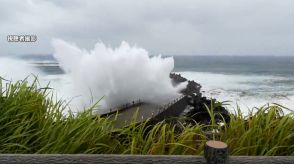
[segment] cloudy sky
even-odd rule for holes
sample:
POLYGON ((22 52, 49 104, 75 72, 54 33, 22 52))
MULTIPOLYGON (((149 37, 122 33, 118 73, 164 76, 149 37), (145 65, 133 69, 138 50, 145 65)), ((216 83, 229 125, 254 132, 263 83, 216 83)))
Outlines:
POLYGON ((0 55, 29 54, 48 54, 54 52, 50 42, 52 38, 61 38, 68 41, 73 42, 86 49, 91 49, 98 40, 113 46, 117 46, 124 40, 132 44, 135 44, 148 50, 152 55, 160 53, 164 55, 290 55, 294 55, 294 0, 99 0, 95 1, 91 0, 0 0, 0 55), (7 43, 7 35, 23 35, 25 34, 36 34, 39 40, 35 43, 7 43))

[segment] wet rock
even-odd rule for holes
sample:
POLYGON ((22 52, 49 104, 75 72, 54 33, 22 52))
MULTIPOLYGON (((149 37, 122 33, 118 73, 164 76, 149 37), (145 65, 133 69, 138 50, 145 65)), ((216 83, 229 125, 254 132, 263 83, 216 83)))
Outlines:
POLYGON ((193 81, 188 80, 180 75, 181 74, 171 73, 170 72, 170 77, 172 80, 173 87, 174 86, 176 86, 183 82, 186 82, 187 80, 188 83, 185 89, 184 89, 180 92, 185 95, 193 95, 191 94, 201 95, 200 91, 201 87, 201 85, 192 80, 193 81))
POLYGON ((179 85, 180 83, 188 81, 186 88, 181 91, 181 93, 189 97, 187 104, 189 107, 190 105, 190 111, 186 113, 185 114, 186 117, 191 118, 191 122, 189 123, 194 123, 196 122, 201 124, 205 124, 207 125, 211 123, 211 117, 207 109, 213 107, 213 110, 214 116, 217 122, 221 122, 226 121, 224 122, 229 123, 230 119, 230 116, 228 111, 218 102, 214 99, 209 99, 203 96, 202 95, 200 91, 201 87, 202 86, 194 81, 192 81, 188 80, 179 74, 172 73, 171 72, 170 77, 174 86, 179 85))

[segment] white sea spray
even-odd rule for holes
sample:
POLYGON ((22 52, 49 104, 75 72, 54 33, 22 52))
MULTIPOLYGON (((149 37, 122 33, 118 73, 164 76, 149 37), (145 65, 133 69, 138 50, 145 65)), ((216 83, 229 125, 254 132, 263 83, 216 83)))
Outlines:
POLYGON ((100 42, 96 44, 93 50, 89 51, 82 49, 71 43, 58 39, 53 39, 52 44, 55 51, 54 56, 60 64, 60 67, 64 70, 66 74, 70 76, 73 82, 73 89, 81 95, 81 103, 85 105, 90 103, 89 99, 98 100, 104 96, 102 104, 109 106, 115 106, 140 99, 145 102, 160 104, 165 103, 178 96, 179 96, 178 90, 184 87, 184 84, 175 88, 172 85, 168 74, 174 69, 174 59, 171 57, 163 57, 159 55, 151 58, 145 49, 134 46, 130 46, 128 43, 123 41, 119 47, 115 48, 109 47, 100 42))

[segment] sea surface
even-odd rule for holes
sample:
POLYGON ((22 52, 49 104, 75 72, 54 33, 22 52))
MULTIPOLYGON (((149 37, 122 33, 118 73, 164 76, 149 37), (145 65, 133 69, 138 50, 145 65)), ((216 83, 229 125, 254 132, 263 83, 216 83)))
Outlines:
MULTIPOLYGON (((262 56, 174 56, 175 66, 173 71, 181 74, 188 79, 193 80, 201 84, 203 94, 208 97, 215 98, 220 101, 229 101, 229 108, 236 109, 237 105, 245 112, 254 107, 259 107, 268 103, 278 103, 294 110, 294 57, 262 56)), ((36 67, 46 74, 48 81, 62 81, 65 83, 69 83, 61 69, 56 65, 46 66, 46 64, 41 64, 36 67)), ((27 60, 44 63, 49 62, 55 62, 53 58, 49 57, 42 58, 26 57, 27 60)), ((53 82, 53 87, 58 87, 58 85, 54 86, 53 82)))
POLYGON ((294 110, 294 57, 261 56, 188 56, 184 57, 175 57, 175 71, 181 73, 185 78, 192 79, 199 83, 203 86, 202 90, 206 96, 215 98, 221 101, 230 101, 231 107, 236 108, 236 103, 240 106, 242 110, 246 112, 246 109, 251 109, 254 107, 259 107, 268 103, 278 103, 294 110))

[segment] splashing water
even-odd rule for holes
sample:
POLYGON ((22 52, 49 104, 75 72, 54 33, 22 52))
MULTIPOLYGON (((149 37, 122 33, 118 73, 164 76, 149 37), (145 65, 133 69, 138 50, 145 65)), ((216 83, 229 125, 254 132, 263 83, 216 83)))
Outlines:
POLYGON ((145 49, 139 48, 135 46, 131 47, 127 42, 122 42, 120 46, 116 48, 108 47, 101 43, 96 44, 93 50, 89 51, 84 50, 71 43, 68 43, 59 39, 53 39, 52 44, 55 50, 54 56, 60 64, 60 67, 72 78, 75 91, 82 94, 82 102, 85 104, 89 103, 90 99, 98 100, 104 96, 103 101, 104 105, 108 106, 114 106, 140 99, 146 102, 158 104, 166 103, 166 101, 169 101, 179 95, 178 91, 186 85, 184 83, 176 88, 172 86, 169 74, 174 69, 174 60, 172 57, 164 58, 160 56, 150 57, 145 49))
MULTIPOLYGON (((35 68, 31 66, 26 62, 19 59, 6 57, 0 57, 0 77, 6 80, 15 82, 19 80, 23 80, 28 77, 33 75, 36 76, 42 75, 42 73, 35 68)), ((30 78, 26 79, 30 82, 35 78, 30 78)))

